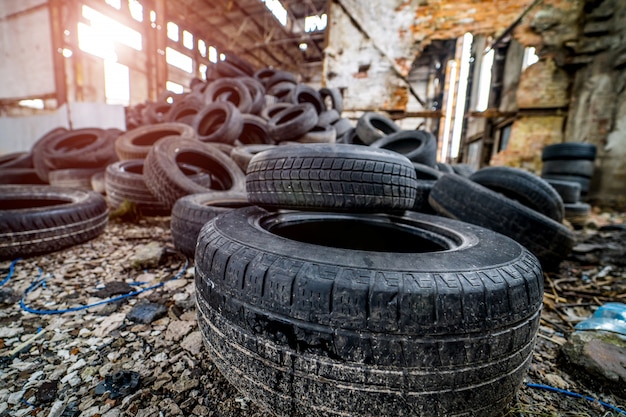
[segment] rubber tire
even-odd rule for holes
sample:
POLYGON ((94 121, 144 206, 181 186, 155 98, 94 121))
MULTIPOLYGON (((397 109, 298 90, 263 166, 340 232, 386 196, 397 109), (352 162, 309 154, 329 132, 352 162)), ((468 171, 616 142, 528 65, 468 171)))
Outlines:
POLYGON ((207 192, 214 192, 217 197, 230 191, 243 192, 245 188, 245 178, 244 174, 234 161, 220 150, 210 144, 188 139, 183 139, 176 137, 170 137, 159 140, 152 148, 146 159, 144 170, 144 177, 148 188, 155 197, 171 210, 177 200, 186 195, 207 192), (185 174, 179 166, 184 163, 200 167, 211 173, 214 180, 211 184, 210 188, 196 182, 185 174))
POLYGON ((371 143, 370 147, 386 149, 399 153, 403 155, 413 162, 420 163, 431 167, 435 167, 437 162, 436 157, 437 145, 435 137, 431 133, 420 130, 402 130, 383 137, 371 143))
POLYGON ((118 161, 108 166, 105 173, 105 190, 109 204, 114 209, 122 205, 124 201, 128 201, 134 204, 139 214, 143 216, 166 216, 170 214, 171 210, 157 199, 147 187, 143 173, 145 159, 118 161))
POLYGON ((233 160, 241 169, 245 173, 247 172, 247 168, 253 156, 260 152, 275 148, 276 145, 270 144, 259 144, 257 145, 245 145, 236 147, 231 151, 230 156, 233 160))
POLYGON ((49 171, 49 182, 51 186, 70 188, 74 188, 86 190, 93 190, 91 182, 91 177, 97 173, 105 172, 105 168, 74 168, 49 171))
POLYGON ((179 136, 185 138, 196 139, 197 137, 195 130, 187 124, 170 122, 172 123, 163 123, 156 125, 143 126, 126 132, 118 137, 115 143, 115 149, 119 159, 120 160, 145 159, 149 151, 156 142, 160 139, 167 136, 179 136))
POLYGON ((248 88, 239 78, 221 78, 211 82, 207 87, 204 94, 206 104, 226 101, 230 103, 240 111, 240 113, 250 113, 253 105, 252 97, 248 88))
POLYGON ((212 193, 206 193, 192 194, 181 198, 177 200, 171 212, 171 221, 170 226, 173 242, 176 249, 189 258, 193 259, 195 254, 197 239, 201 229, 204 224, 218 215, 225 213, 236 208, 247 207, 251 205, 248 201, 244 192, 223 194, 218 198, 212 193))
POLYGON ((338 122, 340 118, 340 117, 339 113, 335 110, 333 109, 329 109, 331 110, 326 110, 321 112, 318 116, 318 121, 317 126, 325 126, 332 125, 338 122))
MULTIPOLYGON (((336 131, 333 126, 328 125, 326 126, 315 126, 310 130, 300 137, 294 140, 299 143, 336 143, 336 131)), ((283 144, 286 142, 282 142, 283 144)))
POLYGON ((574 234, 562 224, 519 203, 468 179, 455 174, 444 174, 437 182, 431 191, 429 198, 430 205, 441 215, 475 224, 496 231, 514 239, 527 248, 539 259, 544 269, 549 270, 557 268, 561 260, 569 254, 575 242, 574 234))
POLYGON ((364 112, 358 119, 356 125, 356 134, 363 143, 370 145, 380 138, 391 134, 400 131, 401 129, 396 123, 386 116, 375 112, 364 112))
POLYGON ((589 192, 591 180, 589 178, 577 175, 566 175, 546 174, 542 174, 542 178, 548 180, 548 179, 553 180, 566 181, 571 182, 575 182, 579 184, 581 189, 581 195, 585 195, 589 192))
POLYGON ((89 240, 103 233, 108 221, 108 211, 105 199, 97 192, 54 187, 45 185, 2 185, 0 189, 0 260, 9 260, 54 252, 89 240))
POLYGON ((439 162, 436 165, 436 167, 440 172, 445 173, 455 173, 453 168, 451 164, 439 162))
POLYGON ((266 119, 252 114, 243 114, 242 117, 243 123, 241 132, 238 138, 242 145, 263 144, 273 144, 274 142, 269 132, 266 119))
POLYGON ((270 104, 266 105, 262 111, 261 110, 260 116, 267 121, 268 121, 275 115, 281 111, 294 105, 290 103, 277 102, 270 104))
POLYGON ((330 101, 330 107, 325 104, 324 107, 327 110, 335 110, 340 116, 343 111, 343 98, 341 92, 338 88, 334 87, 328 87, 324 88, 320 88, 319 93, 323 102, 326 103, 327 97, 330 101))
POLYGON ((403 210, 413 207, 416 193, 416 174, 411 162, 403 156, 391 151, 355 145, 331 144, 308 144, 292 146, 281 146, 259 153, 253 157, 248 166, 246 178, 246 188, 250 202, 263 206, 298 209, 368 211, 403 210))
POLYGON ((437 170, 427 165, 414 162, 412 164, 415 169, 417 181, 416 196, 413 208, 410 210, 430 214, 435 214, 434 210, 429 203, 428 198, 433 187, 436 182, 443 174, 437 170))
POLYGON ((549 179, 544 178, 544 180, 554 188, 558 192, 562 199, 564 204, 575 203, 580 202, 581 192, 581 188, 580 183, 576 182, 568 181, 564 181, 549 179))
POLYGON ((263 109, 265 105, 265 89, 262 83, 255 78, 251 77, 240 77, 239 79, 248 89, 250 93, 252 104, 248 113, 244 113, 247 114, 258 115, 263 109))
POLYGON ((295 104, 280 111, 271 117, 268 122, 268 130, 276 142, 293 140, 303 135, 314 127, 318 121, 318 117, 314 106, 308 103, 303 103, 299 104, 295 104))
POLYGON ((404 216, 297 212, 268 212, 256 206, 230 211, 205 224, 198 237, 195 274, 198 320, 209 355, 227 380, 255 402, 279 416, 388 416, 411 415, 440 416, 498 416, 513 398, 530 363, 542 305, 543 275, 536 258, 515 241, 480 227, 409 211, 404 216), (427 252, 433 244, 446 250, 427 252))
POLYGON ((0 184, 29 184, 33 185, 38 184, 42 185, 48 183, 41 180, 41 179, 34 168, 0 168, 0 184))
POLYGON ((576 142, 569 142, 565 143, 561 143, 545 146, 542 151, 542 161, 572 159, 581 159, 593 161, 596 157, 596 146, 592 144, 576 142))
POLYGON ((31 148, 33 163, 33 167, 37 173, 42 182, 48 183, 48 175, 49 169, 45 162, 44 151, 57 137, 68 132, 67 128, 58 127, 49 131, 36 141, 31 148))
POLYGON ((590 178, 593 176, 594 168, 594 160, 588 160, 580 159, 578 160, 554 160, 544 161, 542 165, 542 175, 575 175, 590 178))
POLYGON ((462 163, 458 164, 453 164, 452 167, 453 172, 464 177, 469 178, 472 174, 476 172, 477 170, 468 164, 462 163))
POLYGON ((5 154, 0 156, 0 170, 12 168, 33 168, 32 152, 24 152, 16 152, 5 154))
POLYGON ((588 219, 591 212, 591 207, 589 204, 582 202, 577 202, 575 203, 571 203, 565 204, 565 219, 571 223, 575 227, 580 227, 584 226, 588 219))
POLYGON ((238 108, 230 102, 224 101, 219 101, 208 104, 195 115, 192 126, 196 133, 199 141, 204 142, 218 142, 232 144, 239 138, 243 128, 243 120, 242 115, 238 108))
POLYGON ((321 96, 317 90, 309 85, 300 83, 296 85, 287 98, 287 101, 293 103, 293 104, 308 103, 314 106, 317 114, 319 115, 325 108, 323 100, 321 96))
POLYGON ((190 94, 184 99, 174 103, 169 110, 166 121, 170 123, 183 123, 188 125, 192 125, 195 115, 202 110, 205 106, 203 99, 198 95, 190 94))
POLYGON ((518 202, 560 223, 563 219, 564 213, 563 200, 556 190, 544 180, 536 175, 527 171, 517 168, 502 166, 495 166, 481 169, 470 176, 469 179, 479 184, 518 202))

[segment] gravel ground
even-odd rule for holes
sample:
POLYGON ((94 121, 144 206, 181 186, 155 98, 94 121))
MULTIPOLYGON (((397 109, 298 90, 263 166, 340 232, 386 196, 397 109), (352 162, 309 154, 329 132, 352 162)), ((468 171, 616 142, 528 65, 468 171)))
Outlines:
MULTIPOLYGON (((268 416, 272 414, 258 408, 228 384, 207 356, 196 321, 192 264, 185 266, 185 259, 174 250, 169 229, 169 217, 144 219, 134 222, 111 221, 103 235, 87 243, 56 253, 17 261, 11 279, 0 287, 0 416, 80 417, 149 416, 268 416), (135 252, 149 244, 163 251, 157 266, 135 264, 135 252), (85 309, 80 308, 129 291, 141 292, 136 295, 85 309), (29 289, 34 282, 45 277, 45 283, 29 289), (76 310, 57 315, 67 309, 76 310)), ((571 285, 610 267, 610 276, 622 295, 626 289, 626 268, 598 256, 592 260, 593 251, 582 252, 563 263, 560 272, 546 276, 546 296, 539 335, 527 381, 566 389, 622 407, 626 406, 626 398, 615 396, 613 388, 569 368, 560 355, 560 347, 572 330, 572 322, 591 313, 593 303, 580 303, 574 287, 573 296, 558 294, 555 303, 551 281, 568 278, 571 285), (572 312, 560 306, 575 303, 582 306, 572 312)), ((596 402, 523 386, 505 416, 615 416, 619 415, 596 402)), ((624 223, 624 216, 601 215, 592 227, 577 231, 580 241, 614 241, 619 234, 597 232, 598 223, 624 223)), ((8 275, 11 262, 1 262, 0 282, 8 275)), ((624 251, 623 238, 617 238, 618 246, 624 251)), ((596 300, 612 299, 610 295, 596 300)))

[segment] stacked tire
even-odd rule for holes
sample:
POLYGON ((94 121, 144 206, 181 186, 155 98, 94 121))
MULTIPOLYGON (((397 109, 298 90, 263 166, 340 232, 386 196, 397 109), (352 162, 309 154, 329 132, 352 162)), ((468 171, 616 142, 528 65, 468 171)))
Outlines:
POLYGON ((520 244, 500 234, 467 223, 411 211, 418 184, 413 164, 405 156, 386 150, 360 146, 319 144, 279 147, 256 154, 250 162, 246 179, 248 200, 256 205, 219 213, 201 228, 196 247, 196 290, 200 328, 212 359, 226 378, 252 400, 279 416, 380 415, 499 415, 512 400, 530 363, 542 303, 543 285, 542 270, 536 258, 520 244))

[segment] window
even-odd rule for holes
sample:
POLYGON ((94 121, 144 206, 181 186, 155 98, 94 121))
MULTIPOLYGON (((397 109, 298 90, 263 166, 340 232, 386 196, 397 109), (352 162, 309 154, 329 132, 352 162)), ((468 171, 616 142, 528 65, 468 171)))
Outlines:
POLYGON ((524 54, 522 64, 522 71, 523 71, 529 66, 537 62, 538 62, 539 58, 534 47, 526 47, 524 51, 524 54))
POLYGON ((121 0, 105 0, 105 3, 119 10, 121 9, 121 0))
POLYGON ((304 21, 305 25, 304 32, 308 32, 319 31, 324 30, 327 26, 327 15, 323 14, 319 16, 315 15, 307 16, 304 21))
POLYGON ((167 25, 167 37, 173 41, 178 43, 179 39, 178 25, 172 22, 168 22, 167 25))
POLYGON ((287 22, 287 11, 279 0, 262 0, 265 4, 265 5, 272 13, 275 17, 281 24, 281 25, 286 26, 287 22))
POLYGON ((193 62, 192 58, 177 51, 177 50, 167 47, 166 50, 166 62, 171 65, 189 73, 193 73, 193 62))
POLYGON ((128 5, 130 13, 132 18, 140 22, 144 21, 143 20, 143 6, 136 0, 128 0, 128 5))
POLYGON ((82 11, 83 17, 90 22, 88 26, 82 22, 78 23, 78 31, 79 45, 80 49, 91 54, 105 58, 115 55, 114 48, 115 42, 126 45, 138 51, 142 50, 142 37, 140 33, 110 18, 87 6, 83 6, 82 11))
POLYGON ((199 67, 199 71, 201 79, 206 80, 206 72, 208 68, 207 69, 207 65, 204 64, 200 64, 199 67))
POLYGON ((166 84, 166 89, 177 94, 182 94, 184 91, 184 87, 181 85, 180 84, 169 81, 167 81, 166 84))
POLYGON ((206 43, 202 40, 198 40, 198 50, 201 56, 206 58, 207 54, 207 48, 206 43))
POLYGON ((208 58, 210 62, 216 63, 218 60, 218 52, 216 48, 212 46, 209 46, 208 52, 208 58))
POLYGON ((111 104, 117 104, 127 106, 130 104, 130 82, 129 69, 128 67, 118 63, 104 60, 105 92, 106 103, 111 104))
POLYGON ((193 35, 189 32, 185 30, 183 30, 182 42, 184 47, 188 49, 193 50, 194 46, 193 35))
POLYGON ((488 108, 491 85, 492 70, 494 59, 494 50, 492 47, 487 54, 482 55, 482 62, 480 70, 478 89, 478 95, 476 105, 476 110, 481 112, 486 110, 488 108))

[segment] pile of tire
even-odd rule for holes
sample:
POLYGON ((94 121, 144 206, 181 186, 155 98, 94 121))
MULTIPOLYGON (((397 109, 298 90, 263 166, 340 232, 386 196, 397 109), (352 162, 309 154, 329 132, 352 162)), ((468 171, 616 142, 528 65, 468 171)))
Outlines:
POLYGON ((596 154, 596 146, 592 144, 576 142, 568 142, 549 145, 542 150, 542 171, 541 176, 553 186, 559 193, 564 201, 565 219, 578 228, 585 224, 591 211, 590 205, 580 199, 588 194, 592 177, 593 177, 596 154))
POLYGON ((401 154, 385 149, 345 144, 314 144, 310 145, 277 147, 258 153, 251 159, 246 176, 247 205, 221 211, 203 226, 196 241, 195 278, 199 325, 210 356, 224 376, 247 397, 278 416, 453 415, 499 416, 514 397, 530 363, 543 297, 542 269, 536 257, 515 240, 476 225, 413 211, 419 185, 414 163, 401 154))

